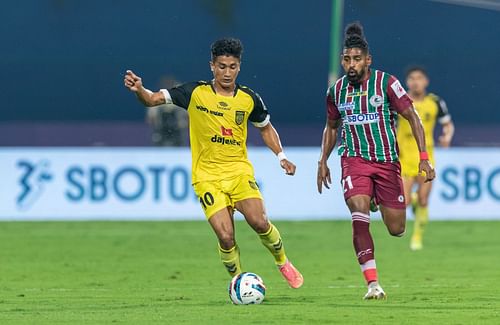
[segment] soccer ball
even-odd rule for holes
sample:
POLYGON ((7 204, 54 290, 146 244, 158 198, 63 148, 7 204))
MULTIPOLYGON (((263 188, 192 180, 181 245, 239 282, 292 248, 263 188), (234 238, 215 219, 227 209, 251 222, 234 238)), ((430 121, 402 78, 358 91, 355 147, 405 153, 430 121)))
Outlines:
POLYGON ((231 281, 229 285, 229 296, 231 300, 234 304, 240 305, 255 304, 260 304, 264 300, 265 294, 266 289, 262 279, 257 274, 245 272, 235 276, 231 281))

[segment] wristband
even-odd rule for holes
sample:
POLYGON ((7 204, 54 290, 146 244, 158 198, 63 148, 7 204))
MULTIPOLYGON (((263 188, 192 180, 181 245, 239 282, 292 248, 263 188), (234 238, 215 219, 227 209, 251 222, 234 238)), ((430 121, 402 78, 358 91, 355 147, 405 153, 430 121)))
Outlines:
POLYGON ((429 160, 429 156, 427 152, 420 152, 420 160, 429 160))
POLYGON ((287 158, 284 152, 282 151, 278 153, 277 156, 280 162, 281 161, 287 159, 287 158))

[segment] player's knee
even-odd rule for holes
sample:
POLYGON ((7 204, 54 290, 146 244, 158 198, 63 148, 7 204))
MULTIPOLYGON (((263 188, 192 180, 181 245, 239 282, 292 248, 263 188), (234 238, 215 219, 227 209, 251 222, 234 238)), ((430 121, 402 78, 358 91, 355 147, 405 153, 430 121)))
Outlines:
POLYGON ((353 197, 353 198, 348 199, 347 204, 350 210, 354 212, 354 211, 363 213, 365 214, 369 214, 370 208, 370 201, 369 199, 365 199, 353 197))
POLYGON ((221 248, 229 250, 230 249, 234 247, 236 243, 235 244, 234 234, 232 233, 226 232, 228 233, 219 234, 218 238, 221 248))
POLYGON ((404 236, 405 232, 405 224, 403 223, 404 224, 400 224, 389 226, 388 228, 389 234, 396 237, 400 237, 404 236))
POLYGON ((267 219, 262 219, 264 220, 260 220, 252 222, 252 227, 258 234, 262 234, 268 232, 270 227, 270 224, 267 219))
POLYGON ((428 198, 426 197, 419 197, 418 204, 419 202, 419 206, 423 207, 427 207, 428 203, 428 198))
POLYGON ((247 222, 255 232, 259 234, 266 233, 270 228, 270 224, 267 217, 264 212, 255 212, 257 213, 252 213, 245 215, 247 222))

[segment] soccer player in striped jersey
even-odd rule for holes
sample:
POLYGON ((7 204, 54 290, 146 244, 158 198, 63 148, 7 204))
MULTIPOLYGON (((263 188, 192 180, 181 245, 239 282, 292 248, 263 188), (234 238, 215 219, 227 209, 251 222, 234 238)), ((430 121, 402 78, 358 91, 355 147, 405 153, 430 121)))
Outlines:
MULTIPOLYGON (((432 186, 431 182, 424 182, 424 178, 418 174, 418 149, 412 134, 411 128, 408 122, 404 119, 398 122, 397 133, 397 138, 400 150, 400 160, 405 191, 406 204, 411 204, 415 220, 410 246, 411 250, 419 250, 423 248, 423 238, 424 230, 429 218, 428 207, 429 198, 432 186), (417 188, 415 192, 411 192, 415 184, 417 188)), ((454 132, 454 126, 446 104, 443 99, 432 93, 427 92, 429 81, 427 73, 424 68, 415 66, 408 70, 406 76, 406 83, 408 88, 408 92, 421 119, 424 127, 426 141, 429 155, 429 159, 434 165, 434 157, 433 153, 434 143, 434 130, 437 121, 442 125, 442 133, 438 139, 441 146, 446 148, 450 145, 454 132)))
POLYGON ((332 85, 327 91, 327 122, 323 132, 321 154, 318 164, 317 185, 319 193, 331 185, 331 176, 327 161, 337 142, 337 130, 341 128, 341 141, 338 152, 341 157, 341 184, 346 202, 352 217, 353 242, 356 255, 368 287, 365 299, 382 299, 387 296, 378 281, 374 251, 374 243, 369 230, 370 216, 370 203, 373 198, 379 205, 383 220, 390 234, 401 238, 405 232, 406 214, 404 192, 398 155, 398 148, 396 134, 396 121, 399 114, 409 122, 420 153, 419 172, 425 173, 425 181, 432 181, 435 176, 435 171, 428 159, 423 128, 420 119, 413 106, 411 100, 398 80, 388 73, 370 68, 372 61, 367 41, 364 36, 362 26, 358 23, 353 23, 346 27, 342 59, 342 65, 346 74, 332 85))
POLYGON ((214 80, 193 82, 169 89, 153 92, 143 87, 142 79, 129 70, 124 77, 124 85, 135 93, 138 99, 147 107, 174 104, 187 110, 190 123, 190 139, 192 158, 192 184, 208 221, 218 238, 220 259, 231 277, 241 273, 240 252, 235 240, 234 221, 233 216, 235 209, 242 213, 248 223, 259 236, 262 243, 273 255, 276 266, 291 287, 298 288, 303 285, 303 276, 292 264, 287 257, 280 233, 267 217, 261 193, 255 179, 253 167, 247 156, 246 141, 249 121, 259 130, 264 142, 277 157, 280 165, 288 175, 294 175, 296 168, 294 164, 286 158, 277 132, 270 122, 270 116, 260 96, 247 87, 237 84, 236 80, 239 73, 243 48, 239 39, 225 38, 213 42, 211 49, 212 58, 209 63, 214 80))

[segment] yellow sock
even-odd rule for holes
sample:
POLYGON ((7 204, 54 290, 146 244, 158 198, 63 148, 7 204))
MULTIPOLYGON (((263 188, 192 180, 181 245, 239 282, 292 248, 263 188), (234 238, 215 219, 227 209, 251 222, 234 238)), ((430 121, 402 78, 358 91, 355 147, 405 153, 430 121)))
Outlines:
POLYGON ((269 250, 274 257, 276 265, 281 265, 285 264, 286 260, 285 250, 278 230, 274 225, 270 224, 270 229, 265 233, 259 234, 261 241, 265 247, 269 250))
POLYGON ((415 212, 414 237, 420 239, 423 237, 423 234, 429 218, 428 207, 423 207, 418 205, 415 212))
POLYGON ((412 192, 410 196, 411 208, 414 215, 416 214, 416 211, 418 207, 418 196, 416 192, 412 192))
POLYGON ((228 250, 222 249, 219 244, 219 251, 220 257, 222 262, 226 268, 229 274, 233 277, 236 275, 241 273, 240 254, 239 249, 237 245, 228 250))

